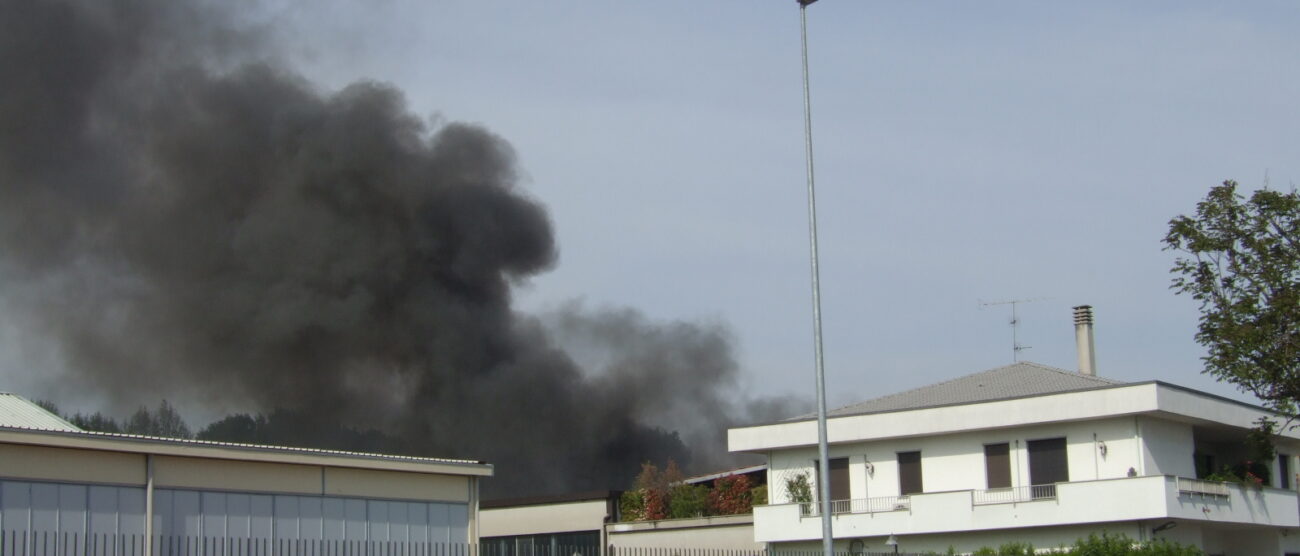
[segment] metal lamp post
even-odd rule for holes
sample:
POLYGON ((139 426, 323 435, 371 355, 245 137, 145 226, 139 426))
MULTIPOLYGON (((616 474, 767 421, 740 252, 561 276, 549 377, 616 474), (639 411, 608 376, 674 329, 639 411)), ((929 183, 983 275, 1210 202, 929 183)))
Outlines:
POLYGON ((819 472, 817 484, 822 525, 823 556, 833 556, 833 541, 828 459, 826 403, 818 259, 818 250, 812 137, 806 14, 806 7, 818 0, 797 0, 800 6, 803 81, 805 142, 810 250, 815 367, 818 416, 818 464, 819 472))

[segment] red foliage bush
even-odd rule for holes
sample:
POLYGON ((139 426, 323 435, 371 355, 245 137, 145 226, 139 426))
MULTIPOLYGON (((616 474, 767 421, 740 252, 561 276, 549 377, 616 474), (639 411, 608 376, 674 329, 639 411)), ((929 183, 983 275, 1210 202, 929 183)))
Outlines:
POLYGON ((715 480, 713 488, 708 497, 709 512, 714 515, 723 515, 746 514, 752 512, 752 497, 751 490, 754 486, 748 476, 738 475, 739 476, 722 477, 715 480))
POLYGON ((646 490, 644 494, 644 501, 645 505, 644 520, 656 520, 667 519, 669 516, 669 500, 666 492, 659 490, 646 490))

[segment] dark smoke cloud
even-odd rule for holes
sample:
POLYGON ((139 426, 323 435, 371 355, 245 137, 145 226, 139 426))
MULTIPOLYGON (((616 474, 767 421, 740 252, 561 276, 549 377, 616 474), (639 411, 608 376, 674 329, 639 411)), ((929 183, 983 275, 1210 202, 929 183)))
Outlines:
POLYGON ((220 4, 159 0, 107 1, 0 0, 0 293, 27 334, 53 341, 77 388, 93 390, 111 406, 129 407, 167 395, 185 404, 279 413, 301 430, 325 423, 382 431, 396 440, 382 445, 420 454, 486 459, 498 465, 488 494, 509 495, 624 486, 641 461, 675 459, 697 469, 726 464, 724 427, 783 406, 743 401, 729 337, 720 325, 651 322, 632 310, 587 310, 575 305, 538 317, 517 314, 511 307, 511 286, 549 268, 557 260, 551 225, 543 207, 518 189, 514 152, 504 140, 481 127, 455 123, 430 125, 410 113, 400 92, 383 83, 357 82, 339 91, 321 91, 275 59, 264 37, 236 23, 220 4))

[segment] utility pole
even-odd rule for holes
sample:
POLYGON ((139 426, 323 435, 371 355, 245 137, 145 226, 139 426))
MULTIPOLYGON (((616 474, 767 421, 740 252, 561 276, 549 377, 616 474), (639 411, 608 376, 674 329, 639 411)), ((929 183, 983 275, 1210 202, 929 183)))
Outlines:
POLYGON ((803 82, 805 149, 807 184, 813 319, 815 369, 818 415, 818 463, 819 473, 817 483, 822 526, 823 556, 833 556, 833 542, 828 457, 827 420, 819 279, 818 251, 812 134, 810 87, 807 40, 806 7, 818 0, 797 0, 800 6, 803 82))

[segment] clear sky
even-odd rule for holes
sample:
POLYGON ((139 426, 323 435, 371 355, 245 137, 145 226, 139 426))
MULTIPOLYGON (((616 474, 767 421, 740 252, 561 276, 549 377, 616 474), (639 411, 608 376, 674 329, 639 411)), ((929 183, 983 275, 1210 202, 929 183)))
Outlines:
MULTIPOLYGON (((1202 349, 1192 340, 1198 314, 1193 301, 1169 291, 1171 255, 1160 248, 1168 219, 1191 210, 1210 187, 1226 179, 1287 190, 1300 180, 1300 2, 880 2, 824 0, 808 8, 820 227, 827 381, 832 405, 840 405, 1012 362, 1008 306, 981 307, 982 302, 1033 298, 1020 308, 1023 359, 1065 368, 1075 367, 1071 305, 1094 304, 1099 375, 1130 381, 1159 379, 1242 399, 1233 389, 1199 373, 1202 349)), ((517 289, 518 308, 538 312, 578 299, 590 307, 633 307, 656 319, 725 322, 732 330, 750 393, 812 397, 812 349, 799 52, 799 11, 795 0, 737 0, 625 2, 279 0, 248 17, 270 25, 306 77, 331 90, 361 78, 392 82, 405 91, 412 109, 431 118, 481 123, 506 139, 517 149, 528 192, 549 207, 561 248, 558 266, 517 289)))
MULTIPOLYGON (((808 8, 828 382, 831 404, 842 404, 1009 363, 1012 358, 1009 306, 981 307, 981 302, 1034 298, 1020 307, 1023 359, 1074 368, 1072 305, 1094 304, 1099 374, 1123 380, 1165 380, 1239 398, 1234 389, 1200 374, 1195 304, 1169 291, 1171 254, 1160 249, 1169 218, 1190 211, 1209 188, 1225 179, 1285 189, 1300 181, 1300 39, 1300 4, 1292 2, 876 2, 825 0, 808 8)), ((729 323, 752 392, 812 396, 812 354, 797 7, 793 0, 609 2, 389 2, 282 3, 274 19, 308 75, 330 88, 364 77, 396 83, 418 113, 485 124, 516 146, 531 193, 551 209, 562 253, 557 268, 518 289, 519 307, 538 311, 576 298, 591 306, 631 306, 661 320, 711 320, 729 323)))

